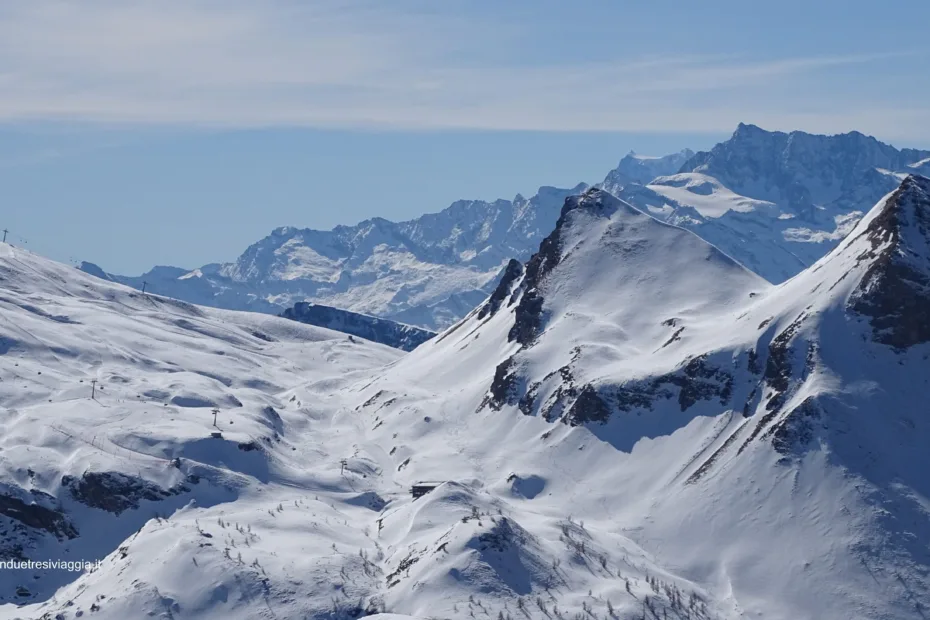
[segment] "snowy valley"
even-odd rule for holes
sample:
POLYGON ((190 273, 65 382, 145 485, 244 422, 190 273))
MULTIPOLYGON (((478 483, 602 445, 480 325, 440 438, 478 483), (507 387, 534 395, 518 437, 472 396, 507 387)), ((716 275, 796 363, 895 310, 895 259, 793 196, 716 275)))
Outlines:
MULTIPOLYGON (((0 517, 6 558, 102 560, 88 574, 44 570, 0 572, 2 618, 355 618, 360 616, 515 619, 922 619, 930 605, 930 484, 927 479, 930 424, 923 398, 930 384, 930 179, 893 172, 858 183, 859 168, 919 165, 923 152, 892 152, 857 140, 843 152, 872 152, 812 181, 798 180, 790 156, 752 174, 739 168, 758 150, 735 148, 756 130, 743 125, 722 151, 686 156, 693 171, 661 175, 647 183, 626 173, 601 187, 559 190, 490 207, 460 204, 424 223, 371 222, 310 247, 315 231, 280 230, 219 272, 248 281, 250 299, 267 304, 292 293, 257 289, 270 267, 278 282, 343 279, 342 260, 369 271, 369 289, 345 287, 345 307, 394 317, 423 312, 423 299, 459 300, 431 320, 452 325, 409 352, 271 315, 201 307, 80 272, 9 245, 0 245, 0 425, 0 517), (751 229, 798 260, 790 270, 774 249, 755 265, 738 251, 751 229), (413 256, 430 268, 412 292, 397 264, 413 256), (787 214, 824 233, 803 237, 768 225, 787 214), (370 287, 396 292, 396 314, 360 304, 392 305, 370 287), (305 275, 323 262, 334 265, 325 275, 305 275), (409 239, 445 240, 413 249, 409 239), (466 288, 452 273, 473 275, 466 288)), ((773 140, 793 154, 807 138, 778 133, 773 140)), ((184 275, 213 303, 206 271, 184 275)))

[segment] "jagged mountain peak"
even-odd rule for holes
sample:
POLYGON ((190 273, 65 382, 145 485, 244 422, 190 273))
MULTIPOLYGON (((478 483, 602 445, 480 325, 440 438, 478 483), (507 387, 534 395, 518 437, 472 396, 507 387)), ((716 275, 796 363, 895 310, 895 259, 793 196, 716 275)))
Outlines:
MULTIPOLYGON (((638 348, 637 341, 668 340, 674 331, 690 324, 687 315, 701 309, 730 307, 750 299, 750 293, 767 289, 767 283, 689 231, 662 222, 597 187, 566 199, 555 227, 524 266, 513 260, 489 300, 475 315, 479 322, 502 312, 505 303, 509 310, 505 341, 526 349, 581 337, 588 329, 603 329, 617 337, 618 349, 638 348), (638 305, 649 303, 650 313, 637 312, 638 305)), ((611 340, 601 333, 593 341, 611 340)), ((626 354, 608 355, 617 359, 626 354)))
POLYGON ((694 156, 694 152, 687 148, 675 153, 659 157, 641 155, 632 150, 620 160, 617 167, 608 174, 602 186, 611 191, 633 184, 645 185, 657 177, 665 176, 676 173, 685 162, 694 156))
POLYGON ((901 183, 899 187, 880 207, 877 215, 868 222, 867 230, 874 246, 886 242, 890 248, 905 254, 917 255, 930 260, 926 247, 930 242, 930 179, 921 175, 909 175, 901 183))
POLYGON ((745 138, 755 135, 771 135, 775 134, 782 135, 786 135, 782 132, 774 132, 765 130, 757 125, 749 123, 739 122, 730 139, 745 138))
POLYGON ((868 268, 852 294, 850 308, 870 318, 876 340, 899 349, 930 341, 930 179, 915 174, 904 179, 899 188, 875 208, 861 224, 849 246, 850 250, 858 252, 856 257, 857 263, 865 262, 868 268))
POLYGON ((193 269, 162 270, 138 277, 123 277, 86 265, 92 274, 140 288, 146 279, 148 290, 203 304, 238 309, 249 309, 277 314, 297 302, 312 301, 358 313, 377 316, 430 329, 446 326, 463 316, 489 294, 510 258, 527 259, 552 226, 566 197, 588 188, 583 183, 564 189, 544 185, 531 197, 516 196, 514 200, 459 200, 440 211, 397 223, 379 217, 367 219, 352 226, 340 225, 328 231, 288 226, 280 227, 247 248, 235 262, 193 269))
MULTIPOLYGON (((727 532, 688 559, 705 570, 709 557, 742 555, 741 564, 766 573, 758 579, 780 600, 795 599, 784 618, 804 616, 800 610, 823 594, 825 582, 836 596, 821 617, 919 617, 911 600, 929 600, 925 577, 930 558, 922 542, 930 531, 923 499, 927 496, 925 444, 928 428, 918 402, 928 385, 925 349, 901 356, 888 349, 911 335, 890 334, 855 307, 858 292, 890 290, 886 297, 916 312, 921 305, 907 301, 888 283, 908 280, 886 269, 870 280, 873 266, 907 264, 926 259, 927 180, 914 176, 874 208, 834 251, 781 286, 766 285, 697 236, 658 221, 595 188, 565 201, 556 227, 523 270, 518 262, 509 266, 490 303, 397 363, 386 378, 366 388, 360 410, 379 420, 394 414, 410 422, 429 414, 431 433, 439 415, 451 424, 476 418, 473 434, 496 423, 508 429, 533 429, 526 445, 543 444, 547 453, 582 454, 585 467, 571 485, 588 485, 599 473, 591 454, 607 446, 621 454, 620 469, 610 470, 611 484, 633 486, 658 507, 668 497, 690 496, 703 514, 722 504, 711 520, 682 519, 680 511, 657 507, 641 531, 648 540, 662 542, 684 525, 689 532, 727 532), (875 576, 872 562, 885 557, 904 575, 902 583, 875 576), (828 510, 830 530, 815 526, 828 510), (682 449, 656 452, 680 439, 682 449), (806 565, 805 576, 796 578, 798 565, 806 565), (744 514, 763 515, 749 523, 744 514), (880 338, 868 340, 873 327, 880 338)), ((727 581, 727 592, 740 599, 746 582, 727 581)), ((910 330, 930 323, 897 315, 910 330)), ((734 567, 721 560, 720 572, 734 567)), ((488 432, 488 445, 499 438, 488 432)))
POLYGON ((586 209, 603 216, 608 216, 618 209, 624 208, 628 210, 631 215, 638 216, 644 214, 630 205, 612 195, 601 188, 594 187, 588 189, 580 194, 568 197, 562 207, 561 214, 563 218, 571 211, 579 209, 586 209))
MULTIPOLYGON (((541 327, 543 298, 540 289, 543 280, 562 259, 565 254, 566 238, 565 234, 574 213, 582 210, 597 217, 609 217, 619 208, 628 208, 633 212, 637 211, 600 188, 590 188, 580 195, 567 197, 554 230, 541 243, 538 250, 526 264, 524 279, 522 283, 523 294, 516 309, 515 322, 508 335, 508 340, 517 342, 525 346, 531 343, 539 333, 541 327)), ((511 275, 516 270, 510 269, 511 275)), ((501 284, 507 279, 503 278, 501 284)))
POLYGON ((834 135, 813 134, 801 131, 783 132, 766 130, 756 125, 740 123, 730 139, 715 145, 711 150, 697 153, 683 164, 679 173, 698 172, 716 177, 733 190, 758 198, 779 200, 801 205, 811 202, 818 205, 838 200, 866 169, 903 170, 929 152, 907 149, 899 149, 856 131, 834 135))

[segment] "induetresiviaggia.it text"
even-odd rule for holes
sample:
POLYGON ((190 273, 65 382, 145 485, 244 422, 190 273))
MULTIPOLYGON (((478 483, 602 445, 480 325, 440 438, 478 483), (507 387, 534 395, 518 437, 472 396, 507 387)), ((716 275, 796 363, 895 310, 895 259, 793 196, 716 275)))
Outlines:
POLYGON ((88 571, 100 567, 101 560, 90 561, 70 560, 0 560, 0 570, 64 570, 72 572, 77 572, 88 571))

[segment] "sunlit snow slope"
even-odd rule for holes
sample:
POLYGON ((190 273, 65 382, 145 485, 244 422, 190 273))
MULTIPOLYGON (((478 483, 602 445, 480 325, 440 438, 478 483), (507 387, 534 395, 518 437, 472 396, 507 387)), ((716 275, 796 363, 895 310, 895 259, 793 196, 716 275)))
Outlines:
MULTIPOLYGON (((930 180, 910 176, 896 192, 883 199, 836 250, 794 279, 778 287, 768 285, 690 233, 660 223, 597 189, 566 203, 556 229, 525 268, 515 263, 491 299, 467 318, 399 362, 369 389, 373 401, 362 409, 379 422, 429 416, 430 422, 416 423, 425 439, 451 436, 459 457, 425 453, 402 442, 408 480, 439 475, 483 482, 489 493, 509 493, 524 511, 514 517, 523 527, 542 516, 584 515, 590 553, 579 552, 573 561, 591 571, 570 573, 564 592, 592 592, 595 600, 623 604, 632 618, 641 599, 619 591, 609 572, 631 570, 623 562, 599 573, 601 550, 636 545, 666 572, 707 591, 710 613, 733 618, 922 618, 930 601, 930 488, 928 484, 930 425, 923 397, 930 385, 930 180)), ((672 617, 672 602, 653 593, 652 603, 672 617)))
POLYGON ((197 308, 103 282, 7 246, 2 246, 3 403, 2 504, 7 552, 34 558, 103 558, 101 568, 79 577, 53 572, 3 572, 1 617, 346 618, 381 612, 416 617, 456 618, 921 619, 930 603, 930 488, 927 481, 930 422, 924 402, 930 376, 930 180, 912 175, 876 206, 835 250, 792 280, 774 287, 688 231, 660 222, 598 189, 566 200, 557 225, 526 265, 512 260, 490 298, 466 318, 408 354, 276 318, 197 308), (87 382, 96 378, 104 390, 90 401, 87 382))

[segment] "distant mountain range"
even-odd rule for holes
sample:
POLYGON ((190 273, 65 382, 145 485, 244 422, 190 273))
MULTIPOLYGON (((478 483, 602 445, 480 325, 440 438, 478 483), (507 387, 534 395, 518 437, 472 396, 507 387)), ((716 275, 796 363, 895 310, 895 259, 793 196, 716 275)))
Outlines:
POLYGON ((610 175, 601 187, 664 221, 693 231, 771 282, 779 283, 792 277, 834 248, 874 203, 897 186, 909 173, 930 173, 930 151, 898 149, 857 132, 833 136, 814 135, 802 132, 769 132, 752 125, 740 124, 730 139, 715 146, 711 151, 698 153, 688 159, 676 174, 657 178, 646 184, 616 182, 610 175))
MULTIPOLYGON (((569 190, 542 186, 534 196, 492 201, 458 201, 442 211, 403 222, 374 219, 325 231, 287 227, 278 229, 249 248, 233 263, 206 265, 195 270, 160 266, 136 278, 109 274, 90 262, 81 264, 83 271, 137 288, 145 284, 151 291, 199 304, 277 314, 298 302, 309 301, 433 330, 444 328, 462 317, 489 295, 510 258, 526 261, 555 223, 565 198, 583 192, 589 185, 582 183, 569 190)), ((730 139, 705 152, 684 151, 663 157, 647 157, 630 152, 598 186, 663 221, 691 230, 772 283, 778 283, 792 277, 830 251, 880 197, 892 190, 908 173, 930 173, 930 151, 899 150, 857 132, 834 136, 772 132, 741 123, 730 139)))
POLYGON ((451 324, 483 300, 510 257, 527 258, 552 225, 565 198, 588 187, 582 184, 568 190, 542 186, 531 199, 518 195, 513 200, 481 201, 458 201, 442 211, 399 223, 377 218, 327 231, 287 227, 278 229, 249 248, 233 263, 208 265, 192 270, 159 266, 136 278, 109 274, 90 262, 80 265, 83 271, 140 289, 145 281, 150 291, 200 304, 226 308, 278 313, 300 301, 310 301, 432 329, 451 324))

